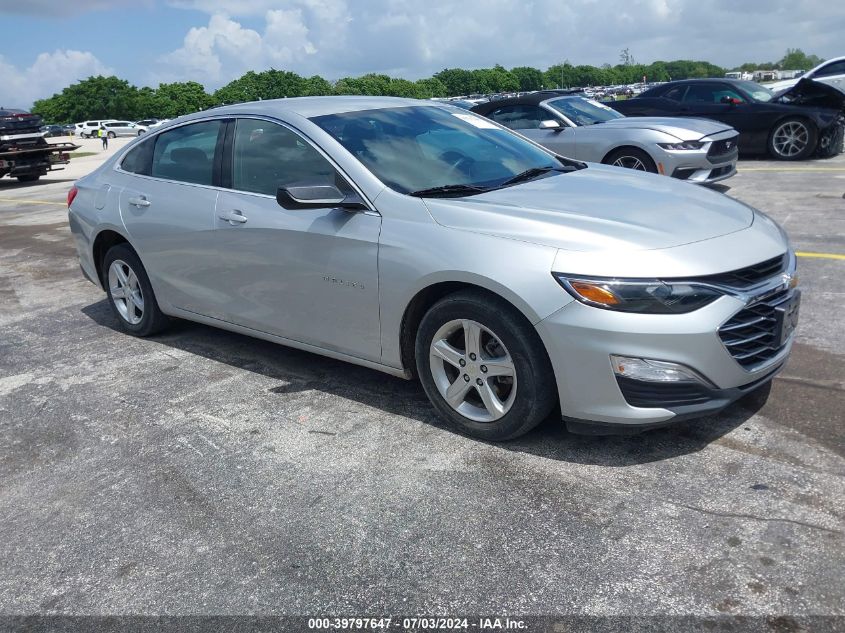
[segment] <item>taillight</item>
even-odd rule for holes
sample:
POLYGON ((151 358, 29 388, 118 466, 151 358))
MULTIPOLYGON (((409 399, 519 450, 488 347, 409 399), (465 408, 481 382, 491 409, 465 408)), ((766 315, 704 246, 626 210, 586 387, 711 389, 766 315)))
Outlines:
POLYGON ((70 207, 71 205, 78 193, 78 188, 74 186, 68 191, 67 198, 67 206, 70 207))

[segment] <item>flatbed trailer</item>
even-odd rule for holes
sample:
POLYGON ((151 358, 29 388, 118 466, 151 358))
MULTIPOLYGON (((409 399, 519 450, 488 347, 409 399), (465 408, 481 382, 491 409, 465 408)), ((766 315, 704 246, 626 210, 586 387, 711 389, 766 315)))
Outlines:
POLYGON ((39 138, 40 142, 23 144, 19 145, 7 143, 0 144, 0 178, 7 175, 22 182, 34 182, 49 172, 63 169, 60 165, 68 164, 70 159, 69 152, 77 149, 81 146, 66 142, 50 144, 39 138))

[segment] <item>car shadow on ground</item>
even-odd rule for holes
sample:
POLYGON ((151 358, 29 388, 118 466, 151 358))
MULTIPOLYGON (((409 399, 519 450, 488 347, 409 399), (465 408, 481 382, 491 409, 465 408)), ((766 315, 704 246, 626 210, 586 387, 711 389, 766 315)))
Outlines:
POLYGON ((2 178, 4 179, 0 179, 0 189, 1 191, 31 188, 35 188, 47 184, 69 182, 75 182, 76 178, 44 179, 33 182, 20 182, 15 179, 2 178))
MULTIPOLYGON (((267 392, 279 395, 317 391, 349 399, 394 415, 402 416, 443 429, 450 429, 435 413, 419 383, 390 376, 373 370, 216 328, 174 318, 169 329, 149 341, 193 354, 246 371, 250 371, 281 382, 267 392)), ((614 467, 640 464, 667 459, 699 451, 729 432, 741 426, 763 406, 765 400, 752 394, 717 415, 681 422, 635 435, 615 436, 587 436, 568 433, 557 411, 531 432, 513 441, 495 444, 505 450, 522 452, 558 461, 614 467)), ((122 333, 107 301, 103 299, 82 309, 83 313, 98 325, 122 333)))

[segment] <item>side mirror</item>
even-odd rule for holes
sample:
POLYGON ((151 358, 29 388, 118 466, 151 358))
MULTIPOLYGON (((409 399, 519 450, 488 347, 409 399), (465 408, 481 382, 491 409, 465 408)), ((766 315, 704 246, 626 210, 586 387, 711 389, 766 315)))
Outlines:
POLYGON ((345 195, 336 187, 332 185, 309 185, 301 186, 279 187, 276 198, 278 204, 284 208, 293 210, 337 207, 352 211, 357 210, 364 210, 368 208, 362 199, 355 193, 345 195))
POLYGON ((562 131, 563 127, 559 121, 555 120, 545 120, 540 122, 539 129, 545 130, 549 130, 562 131))

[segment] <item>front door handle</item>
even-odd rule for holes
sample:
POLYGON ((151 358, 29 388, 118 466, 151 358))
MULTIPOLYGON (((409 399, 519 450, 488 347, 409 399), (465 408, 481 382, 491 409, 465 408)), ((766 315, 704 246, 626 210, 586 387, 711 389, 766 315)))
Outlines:
POLYGON ((231 210, 233 211, 223 212, 218 215, 221 220, 228 221, 232 225, 247 223, 247 219, 240 210, 231 210))
POLYGON ((138 207, 149 207, 152 203, 143 196, 138 197, 133 197, 128 199, 128 204, 138 207))

